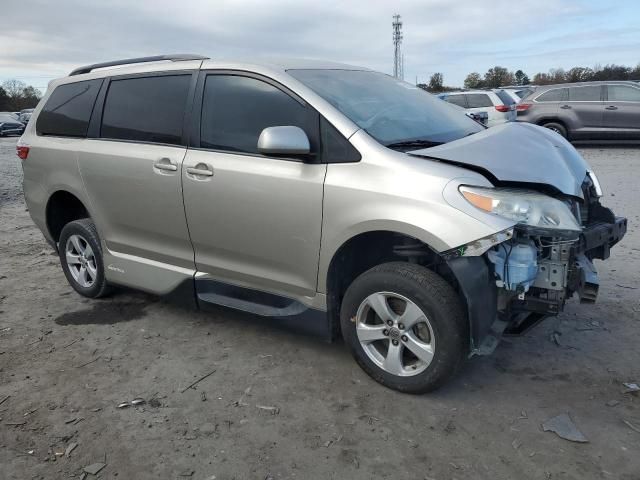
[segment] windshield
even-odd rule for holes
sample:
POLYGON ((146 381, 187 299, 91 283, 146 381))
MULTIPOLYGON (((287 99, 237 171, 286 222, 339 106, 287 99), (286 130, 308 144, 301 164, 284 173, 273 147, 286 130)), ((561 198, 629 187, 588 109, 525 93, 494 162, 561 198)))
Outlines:
POLYGON ((388 146, 398 143, 423 141, 432 144, 446 143, 483 130, 482 126, 465 115, 464 111, 443 101, 419 88, 385 74, 369 71, 339 70, 301 70, 288 70, 288 73, 316 92, 379 142, 388 146))

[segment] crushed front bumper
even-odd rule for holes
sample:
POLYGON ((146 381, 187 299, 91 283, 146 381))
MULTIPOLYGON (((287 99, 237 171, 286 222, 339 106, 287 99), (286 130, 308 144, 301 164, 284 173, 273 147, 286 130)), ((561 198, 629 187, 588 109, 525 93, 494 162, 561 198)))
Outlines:
MULTIPOLYGON (((623 238, 627 229, 627 219, 610 214, 611 222, 598 222, 585 226, 578 237, 558 237, 556 233, 517 226, 504 244, 514 245, 524 241, 528 245, 535 245, 536 255, 534 274, 528 281, 515 286, 504 279, 503 271, 496 271, 505 267, 501 264, 498 269, 487 253, 480 255, 465 255, 465 249, 456 249, 445 256, 446 262, 456 279, 461 295, 465 298, 470 325, 472 354, 489 354, 497 343, 497 338, 503 334, 521 334, 548 316, 556 315, 563 310, 565 301, 576 293, 582 303, 595 303, 599 287, 598 275, 592 262, 596 259, 606 260, 609 256, 610 248, 623 238)), ((492 249, 499 251, 502 244, 496 244, 492 249)))

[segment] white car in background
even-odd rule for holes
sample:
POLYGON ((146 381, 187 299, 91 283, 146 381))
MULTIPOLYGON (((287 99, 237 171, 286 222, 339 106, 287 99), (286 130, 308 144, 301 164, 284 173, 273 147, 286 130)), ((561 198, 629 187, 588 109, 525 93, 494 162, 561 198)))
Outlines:
POLYGON ((516 120, 516 103, 511 96, 501 90, 492 91, 486 90, 478 90, 476 91, 470 91, 448 92, 439 94, 438 97, 448 102, 459 106, 465 109, 469 113, 477 114, 482 112, 486 112, 488 117, 486 125, 489 127, 516 120))

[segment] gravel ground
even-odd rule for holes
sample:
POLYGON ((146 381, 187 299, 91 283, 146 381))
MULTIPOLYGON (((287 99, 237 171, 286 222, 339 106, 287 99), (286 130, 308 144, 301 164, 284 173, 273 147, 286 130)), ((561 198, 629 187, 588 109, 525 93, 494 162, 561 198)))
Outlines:
POLYGON ((120 291, 106 300, 88 301, 70 289, 55 257, 28 216, 21 191, 21 170, 15 152, 16 139, 0 139, 0 472, 3 479, 80 477, 83 468, 97 462, 106 463, 98 478, 173 479, 493 479, 640 479, 640 396, 624 393, 623 382, 640 382, 640 303, 639 298, 640 242, 637 180, 640 176, 640 149, 584 148, 580 150, 596 169, 606 194, 604 203, 630 219, 628 236, 613 250, 610 261, 597 263, 602 281, 599 303, 591 307, 572 301, 559 319, 550 319, 523 337, 504 340, 492 356, 471 359, 460 376, 438 392, 423 396, 405 396, 377 385, 358 368, 342 344, 326 344, 322 339, 276 327, 261 319, 223 309, 205 313, 188 310, 144 294, 120 291), (567 412, 590 443, 572 443, 541 429, 541 422, 567 412), (120 409, 117 404, 140 396, 148 401, 144 405, 120 409), (188 385, 215 369, 214 373, 189 390, 188 385), (62 454, 72 444, 78 445, 68 456, 62 454))

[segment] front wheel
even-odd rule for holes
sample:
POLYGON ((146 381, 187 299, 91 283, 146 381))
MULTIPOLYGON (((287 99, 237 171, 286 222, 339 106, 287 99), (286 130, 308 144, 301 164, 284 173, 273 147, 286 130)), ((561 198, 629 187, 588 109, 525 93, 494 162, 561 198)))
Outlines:
POLYGON ((469 332, 463 305, 453 288, 437 274, 419 265, 399 262, 378 265, 359 276, 347 289, 341 308, 341 324, 343 336, 358 364, 374 379, 385 386, 407 393, 424 393, 439 388, 457 372, 468 352, 469 332))
POLYGON ((99 298, 109 293, 109 287, 106 281, 101 246, 96 227, 90 218, 72 221, 65 225, 61 232, 58 246, 59 256, 64 273, 69 283, 77 292, 86 297, 93 298, 99 298))

